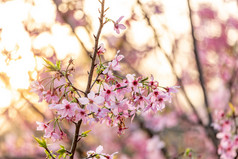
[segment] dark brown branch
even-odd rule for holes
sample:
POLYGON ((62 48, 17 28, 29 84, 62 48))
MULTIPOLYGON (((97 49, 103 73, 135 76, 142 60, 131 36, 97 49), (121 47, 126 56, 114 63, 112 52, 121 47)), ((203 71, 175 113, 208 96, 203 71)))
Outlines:
POLYGON ((46 146, 45 149, 49 154, 52 158, 52 159, 56 159, 55 158, 48 148, 46 146))
POLYGON ((96 78, 90 88, 91 89, 92 89, 94 85, 97 81, 100 75, 99 73, 96 78))
POLYGON ((205 85, 204 77, 203 76, 203 72, 200 60, 199 55, 197 44, 197 41, 195 37, 194 25, 193 24, 192 13, 191 9, 190 0, 187 0, 187 3, 189 11, 189 15, 191 31, 193 44, 193 49, 195 57, 197 67, 199 74, 199 80, 202 88, 204 99, 206 109, 208 116, 208 125, 211 125, 212 121, 212 117, 209 109, 209 105, 208 100, 207 93, 205 85))
POLYGON ((213 121, 210 109, 209 110, 209 106, 207 92, 205 85, 205 81, 203 76, 203 72, 200 60, 199 55, 197 44, 197 41, 195 37, 194 24, 193 26, 192 12, 191 7, 190 0, 187 0, 187 2, 189 13, 190 24, 192 37, 193 45, 193 49, 195 57, 197 67, 199 75, 199 78, 200 84, 202 88, 206 110, 208 117, 208 123, 206 127, 205 125, 207 135, 211 138, 212 141, 214 146, 217 148, 218 148, 218 141, 216 137, 216 132, 211 126, 211 125, 213 121))
POLYGON ((99 38, 104 24, 103 20, 104 18, 104 6, 105 0, 102 0, 101 3, 101 8, 99 22, 100 20, 100 25, 96 36, 95 39, 94 52, 93 54, 91 66, 88 79, 87 86, 85 93, 88 94, 90 92, 90 88, 91 86, 92 80, 95 64, 96 57, 98 49, 99 38))
POLYGON ((74 137, 70 152, 71 154, 70 159, 73 159, 74 157, 75 151, 77 147, 78 139, 79 135, 79 131, 82 123, 82 119, 77 123, 76 124, 75 132, 74 135, 75 133, 74 137))

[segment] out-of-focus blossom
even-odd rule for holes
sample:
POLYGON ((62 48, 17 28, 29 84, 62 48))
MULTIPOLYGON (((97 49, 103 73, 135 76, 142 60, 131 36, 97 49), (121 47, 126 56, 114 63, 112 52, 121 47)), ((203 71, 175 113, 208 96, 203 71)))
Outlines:
POLYGON ((120 22, 124 17, 125 16, 121 16, 115 23, 114 21, 114 29, 118 35, 119 33, 120 35, 120 28, 122 30, 126 29, 125 25, 121 24, 119 24, 120 22))

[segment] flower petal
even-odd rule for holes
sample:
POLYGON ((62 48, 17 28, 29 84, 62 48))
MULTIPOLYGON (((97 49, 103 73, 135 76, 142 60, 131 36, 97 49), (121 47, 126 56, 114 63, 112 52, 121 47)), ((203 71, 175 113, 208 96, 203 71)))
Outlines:
POLYGON ((117 23, 119 23, 124 17, 125 16, 121 16, 116 22, 117 23))
POLYGON ((123 30, 126 29, 126 26, 122 24, 118 24, 118 28, 123 30))
POLYGON ((100 104, 104 103, 105 99, 101 96, 97 96, 96 98, 95 96, 94 102, 100 105, 100 104))
POLYGON ((95 98, 95 94, 92 90, 87 96, 89 99, 93 100, 95 98))
POLYGON ((96 153, 99 154, 103 151, 103 146, 99 145, 96 149, 96 153))
POLYGON ((89 102, 88 98, 84 97, 82 98, 80 98, 78 99, 80 103, 84 105, 89 103, 89 102))

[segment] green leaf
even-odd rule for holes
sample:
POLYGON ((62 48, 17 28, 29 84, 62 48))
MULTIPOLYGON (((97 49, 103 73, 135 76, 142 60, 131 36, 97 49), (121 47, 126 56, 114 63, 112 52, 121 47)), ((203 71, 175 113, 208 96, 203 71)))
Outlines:
POLYGON ((87 137, 89 132, 92 130, 88 130, 84 132, 80 135, 83 137, 87 137))
POLYGON ((67 151, 63 145, 60 145, 60 148, 62 148, 56 151, 59 155, 58 158, 60 159, 61 157, 66 158, 67 154, 67 151))
POLYGON ((56 64, 58 70, 62 69, 61 68, 61 61, 57 61, 56 64))
POLYGON ((44 60, 46 64, 45 67, 46 67, 50 70, 48 71, 56 71, 57 70, 57 66, 56 66, 50 61, 44 58, 42 59, 44 60))
POLYGON ((192 150, 189 148, 187 148, 184 153, 184 156, 189 156, 189 154, 192 150))
POLYGON ((40 139, 36 137, 33 138, 38 142, 38 143, 40 147, 47 148, 47 145, 45 140, 42 136, 41 138, 42 139, 40 139))

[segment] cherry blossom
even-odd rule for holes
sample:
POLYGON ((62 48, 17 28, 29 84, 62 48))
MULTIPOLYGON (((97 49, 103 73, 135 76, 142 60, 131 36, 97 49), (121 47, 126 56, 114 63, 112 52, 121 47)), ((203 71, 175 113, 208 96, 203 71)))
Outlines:
POLYGON ((117 54, 121 51, 118 51, 116 56, 114 57, 116 58, 111 61, 113 62, 109 62, 108 66, 103 72, 103 74, 105 74, 109 72, 109 70, 119 71, 120 69, 120 67, 119 62, 125 57, 122 55, 117 54))
POLYGON ((38 124, 37 130, 40 131, 45 130, 49 125, 49 123, 45 124, 46 123, 36 121, 37 126, 38 124))
POLYGON ((74 115, 75 117, 75 111, 78 110, 78 106, 77 103, 71 103, 65 99, 63 99, 62 104, 53 104, 49 105, 50 110, 51 109, 56 109, 58 112, 57 113, 62 116, 60 117, 63 118, 67 117, 72 118, 74 115))
POLYGON ((103 55, 106 51, 105 47, 104 49, 104 44, 102 42, 99 46, 97 53, 99 55, 103 55))
POLYGON ((87 105, 87 109, 91 112, 93 112, 97 113, 98 111, 98 106, 96 105, 100 105, 104 103, 104 98, 101 96, 95 96, 95 94, 92 90, 87 96, 87 98, 85 97, 79 98, 79 102, 84 105, 87 105))
POLYGON ((121 24, 118 23, 125 17, 123 16, 122 16, 115 22, 114 23, 114 29, 118 35, 119 33, 120 35, 120 28, 122 30, 126 29, 125 25, 121 24))

